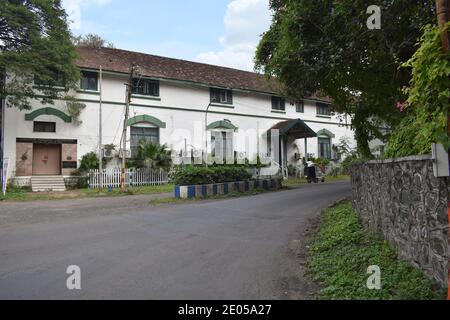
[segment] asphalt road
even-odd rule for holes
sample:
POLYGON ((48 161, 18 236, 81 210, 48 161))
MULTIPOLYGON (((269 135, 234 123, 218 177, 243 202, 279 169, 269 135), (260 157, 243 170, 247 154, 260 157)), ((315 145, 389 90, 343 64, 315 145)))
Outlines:
POLYGON ((288 274, 292 268, 286 268, 287 250, 292 241, 299 238, 298 227, 304 225, 324 207, 349 195, 350 191, 349 182, 313 185, 306 185, 294 190, 267 193, 254 196, 211 201, 201 201, 185 204, 154 206, 148 205, 148 198, 140 197, 105 199, 68 200, 9 204, 0 204, 0 267, 0 299, 282 299, 282 282, 293 276, 288 274), (68 290, 66 285, 68 265, 78 265, 81 269, 81 290, 68 290))

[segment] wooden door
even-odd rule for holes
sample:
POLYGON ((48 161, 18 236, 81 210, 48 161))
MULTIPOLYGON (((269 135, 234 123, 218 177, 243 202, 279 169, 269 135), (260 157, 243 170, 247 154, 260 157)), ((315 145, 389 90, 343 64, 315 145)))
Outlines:
POLYGON ((45 144, 33 144, 33 175, 61 175, 61 145, 45 144))

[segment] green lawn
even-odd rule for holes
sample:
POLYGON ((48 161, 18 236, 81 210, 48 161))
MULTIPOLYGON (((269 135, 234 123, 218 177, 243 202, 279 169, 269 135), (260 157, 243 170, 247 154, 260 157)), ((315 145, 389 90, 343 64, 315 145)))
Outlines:
POLYGON ((327 299, 360 299, 364 300, 373 299, 446 299, 446 290, 439 289, 426 277, 422 271, 399 259, 395 251, 388 243, 377 236, 365 230, 361 224, 357 215, 353 210, 350 203, 347 202, 341 205, 328 209, 324 212, 318 229, 310 240, 307 266, 308 274, 316 281, 320 282, 323 287, 318 294, 318 298, 327 299), (369 290, 366 285, 368 277, 367 268, 372 265, 378 265, 381 269, 381 290, 369 290))
POLYGON ((102 191, 95 189, 76 189, 63 192, 49 192, 35 193, 31 192, 29 188, 24 188, 10 187, 7 191, 6 196, 0 195, 0 201, 22 201, 45 200, 51 200, 70 199, 81 198, 104 197, 114 197, 130 195, 167 193, 173 192, 173 184, 166 184, 164 185, 148 186, 128 188, 123 192, 119 189, 114 189, 110 193, 106 188, 102 191))

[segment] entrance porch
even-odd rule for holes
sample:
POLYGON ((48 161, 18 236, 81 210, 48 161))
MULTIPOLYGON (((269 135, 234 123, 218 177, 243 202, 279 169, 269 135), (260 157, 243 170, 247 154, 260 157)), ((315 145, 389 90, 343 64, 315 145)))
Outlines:
POLYGON ((307 139, 317 137, 316 132, 309 127, 303 120, 299 119, 294 119, 280 122, 275 125, 267 131, 267 135, 269 139, 279 139, 279 150, 270 150, 278 155, 279 163, 275 159, 274 164, 280 168, 284 179, 288 179, 288 165, 287 158, 288 143, 294 141, 298 139, 305 139, 304 156, 305 161, 308 161, 307 139), (278 130, 278 136, 272 136, 272 130, 278 130))

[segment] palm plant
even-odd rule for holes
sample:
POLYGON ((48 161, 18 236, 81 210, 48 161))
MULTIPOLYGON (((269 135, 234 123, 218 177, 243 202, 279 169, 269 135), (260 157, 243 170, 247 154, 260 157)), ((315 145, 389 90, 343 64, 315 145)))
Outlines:
POLYGON ((166 144, 161 145, 146 141, 142 141, 138 147, 137 158, 137 162, 138 166, 152 168, 162 168, 166 169, 171 167, 172 164, 171 151, 166 144))

